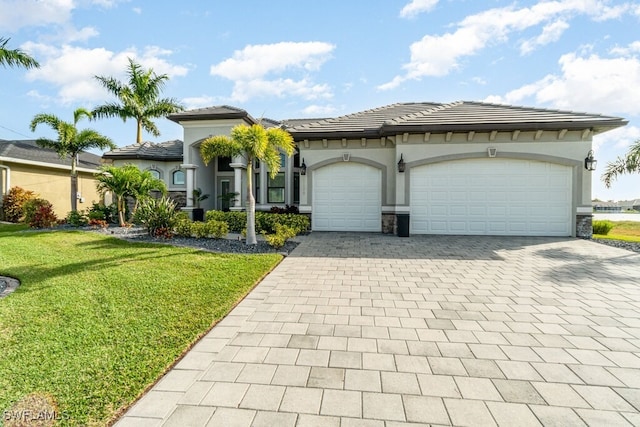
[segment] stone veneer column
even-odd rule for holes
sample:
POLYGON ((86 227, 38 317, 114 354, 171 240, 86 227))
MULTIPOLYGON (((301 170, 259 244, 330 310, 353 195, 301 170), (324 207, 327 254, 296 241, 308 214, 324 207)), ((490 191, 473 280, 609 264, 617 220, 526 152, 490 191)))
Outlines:
POLYGON ((576 237, 586 239, 592 238, 593 232, 592 222, 593 220, 593 214, 582 214, 578 213, 576 217, 576 237))

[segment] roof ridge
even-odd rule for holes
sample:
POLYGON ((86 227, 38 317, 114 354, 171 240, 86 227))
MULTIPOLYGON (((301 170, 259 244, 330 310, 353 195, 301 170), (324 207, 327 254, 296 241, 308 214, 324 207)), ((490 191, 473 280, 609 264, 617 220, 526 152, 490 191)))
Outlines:
MULTIPOLYGON (((463 101, 455 101, 450 103, 444 104, 439 104, 438 106, 417 112, 407 114, 391 119, 385 121, 384 124, 397 124, 408 121, 409 118, 423 117, 432 113, 444 110, 453 108, 455 106, 460 105, 464 103, 463 101)), ((419 104, 417 103, 410 103, 412 104, 419 104)), ((409 103, 405 103, 407 106, 409 103)))
POLYGON ((310 125, 329 124, 334 123, 339 120, 342 120, 357 117, 363 116, 363 115, 388 109, 400 105, 404 105, 401 103, 396 103, 383 106, 361 111, 340 116, 336 117, 323 119, 319 121, 310 123, 302 124, 298 127, 307 127, 307 129, 310 125))
POLYGON ((611 116, 600 113, 589 113, 585 111, 579 111, 567 109, 551 108, 530 106, 498 103, 493 102, 475 101, 460 101, 464 104, 469 104, 505 108, 515 110, 521 110, 543 112, 557 113, 578 115, 587 117, 591 117, 598 116, 596 117, 618 118, 618 117, 611 116))

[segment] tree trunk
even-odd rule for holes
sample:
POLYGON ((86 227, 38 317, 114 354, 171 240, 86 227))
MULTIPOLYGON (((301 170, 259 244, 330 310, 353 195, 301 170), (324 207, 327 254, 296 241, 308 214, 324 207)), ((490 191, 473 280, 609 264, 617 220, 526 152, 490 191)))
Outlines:
POLYGON ((246 207, 247 219, 246 244, 249 245, 257 245, 257 241, 255 227, 255 199, 253 194, 252 183, 252 179, 253 171, 252 173, 253 159, 248 157, 247 162, 247 209, 246 207))
POLYGON ((122 196, 117 196, 117 205, 118 211, 119 225, 122 227, 126 226, 125 225, 125 220, 124 216, 125 212, 125 208, 126 198, 122 196))
POLYGON ((71 211, 77 211, 77 197, 78 189, 76 165, 77 163, 77 155, 73 155, 71 161, 71 174, 70 195, 70 199, 71 211))
POLYGON ((136 140, 137 144, 142 144, 142 123, 139 119, 137 122, 137 135, 136 140))

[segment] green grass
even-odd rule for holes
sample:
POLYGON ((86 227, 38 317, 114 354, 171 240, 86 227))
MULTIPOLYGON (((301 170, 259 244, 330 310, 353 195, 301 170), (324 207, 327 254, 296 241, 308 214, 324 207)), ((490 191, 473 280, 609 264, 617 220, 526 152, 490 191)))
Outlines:
POLYGON ((53 394, 60 408, 69 418, 62 425, 106 425, 121 408, 127 407, 151 384, 200 336, 227 313, 255 284, 282 259, 278 254, 252 255, 212 254, 185 248, 129 242, 87 232, 21 232, 20 227, 1 224, 0 229, 0 274, 18 278, 22 283, 15 292, 0 301, 0 413, 29 393, 40 392, 53 394))
POLYGON ((632 221, 612 221, 614 226, 610 232, 606 235, 593 235, 594 238, 598 239, 621 240, 631 242, 640 242, 640 222, 632 221))

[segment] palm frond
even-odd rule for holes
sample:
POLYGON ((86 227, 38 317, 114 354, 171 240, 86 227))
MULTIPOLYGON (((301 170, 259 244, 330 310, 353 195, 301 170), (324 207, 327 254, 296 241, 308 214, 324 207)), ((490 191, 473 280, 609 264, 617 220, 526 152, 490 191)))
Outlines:
POLYGON ((602 180, 607 188, 611 187, 613 181, 617 179, 620 175, 627 174, 640 173, 640 139, 632 144, 629 150, 624 157, 619 157, 614 161, 607 164, 605 171, 602 176, 602 180))
POLYGON ((8 49, 7 45, 10 39, 8 38, 0 38, 0 64, 4 67, 20 67, 28 69, 35 68, 39 68, 40 64, 32 57, 20 49, 8 49))

